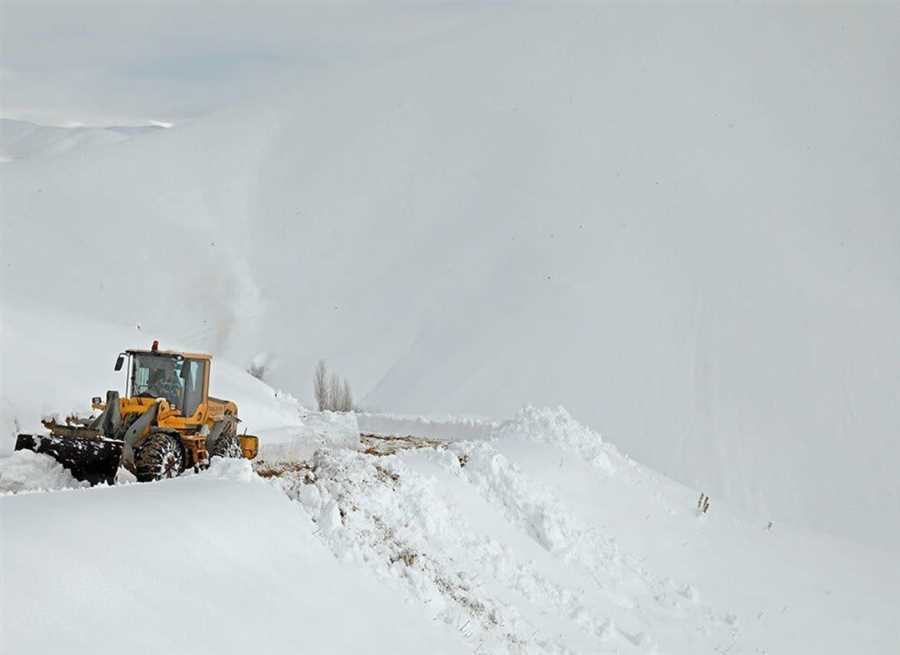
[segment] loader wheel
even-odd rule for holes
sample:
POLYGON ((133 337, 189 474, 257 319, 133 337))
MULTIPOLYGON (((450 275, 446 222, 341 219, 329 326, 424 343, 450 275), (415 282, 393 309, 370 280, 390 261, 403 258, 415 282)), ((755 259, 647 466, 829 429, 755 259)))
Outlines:
POLYGON ((240 458, 243 456, 238 435, 236 433, 233 425, 224 431, 210 449, 210 457, 218 456, 228 458, 240 458))
POLYGON ((143 482, 177 477, 184 470, 184 453, 180 441, 174 436, 164 432, 154 432, 147 436, 135 455, 135 475, 138 481, 143 482))

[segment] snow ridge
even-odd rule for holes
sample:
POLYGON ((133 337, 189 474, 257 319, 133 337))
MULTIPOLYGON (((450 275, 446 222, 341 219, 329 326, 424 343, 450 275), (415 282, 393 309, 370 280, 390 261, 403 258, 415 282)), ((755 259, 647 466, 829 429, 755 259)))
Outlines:
MULTIPOLYGON (((192 602, 208 603, 220 613, 206 619, 213 625, 229 624, 248 592, 254 600, 239 613, 285 649, 352 654, 365 642, 374 651, 572 655, 576 653, 685 654, 787 652, 797 655, 880 652, 897 641, 897 567, 875 553, 741 521, 721 502, 708 514, 697 513, 694 492, 626 458, 562 408, 526 407, 508 422, 494 426, 487 438, 471 440, 389 440, 391 448, 376 448, 371 439, 363 450, 347 437, 356 424, 354 417, 304 412, 302 425, 280 427, 269 456, 254 461, 215 458, 208 470, 150 484, 123 484, 71 493, 37 494, 27 489, 74 486, 50 458, 22 451, 0 459, 0 500, 0 529, 1 600, 14 610, 5 628, 10 652, 50 652, 52 644, 70 643, 99 652, 113 652, 95 638, 100 624, 134 611, 135 588, 162 590, 137 610, 155 610, 179 582, 185 556, 203 573, 204 584, 191 586, 192 602), (52 555, 60 537, 81 562, 106 546, 111 523, 136 546, 158 537, 161 546, 148 552, 150 563, 136 569, 131 549, 116 549, 104 563, 119 569, 116 585, 83 585, 72 595, 72 566, 52 555), (56 604, 78 620, 48 624, 22 598, 41 608, 56 604), (301 634, 294 625, 298 610, 311 619, 301 634), (344 631, 345 616, 353 616, 362 632, 344 631), (170 516, 162 525, 145 519, 154 514, 170 516)), ((191 652, 240 653, 252 649, 257 633, 233 635, 211 630, 211 639, 191 652)), ((179 614, 184 630, 195 620, 189 612, 179 614)), ((145 625, 141 643, 152 642, 145 625)))
POLYGON ((499 425, 492 435, 497 439, 524 439, 556 445, 563 449, 576 453, 592 465, 610 474, 616 472, 612 461, 612 457, 620 457, 613 446, 604 444, 600 434, 575 420, 564 407, 548 408, 539 408, 529 405, 523 408, 510 420, 499 425))
POLYGON ((652 626, 661 618, 691 627, 689 634, 707 634, 712 641, 726 646, 734 637, 735 628, 722 620, 723 614, 699 602, 695 588, 649 572, 635 558, 622 554, 615 540, 583 523, 561 497, 527 474, 496 449, 495 442, 519 442, 532 438, 581 452, 587 465, 611 474, 599 436, 580 425, 563 409, 527 409, 497 431, 493 441, 454 442, 447 447, 415 449, 383 457, 342 449, 319 449, 309 463, 281 476, 277 482, 317 523, 316 534, 339 560, 358 565, 417 602, 429 616, 462 634, 477 652, 518 653, 659 652, 652 626))
POLYGON ((0 494, 70 489, 89 487, 88 483, 79 481, 72 476, 70 472, 50 456, 26 450, 13 452, 9 457, 0 457, 0 494))
POLYGON ((487 439, 501 424, 497 422, 485 419, 452 416, 442 417, 425 417, 397 414, 364 412, 357 414, 360 430, 367 433, 401 436, 414 435, 420 437, 436 438, 447 441, 487 439))

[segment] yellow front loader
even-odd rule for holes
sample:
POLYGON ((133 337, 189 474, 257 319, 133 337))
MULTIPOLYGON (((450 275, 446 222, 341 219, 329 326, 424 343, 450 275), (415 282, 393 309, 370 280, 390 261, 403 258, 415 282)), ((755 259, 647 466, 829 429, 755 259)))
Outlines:
POLYGON ((127 364, 127 380, 124 397, 116 391, 108 391, 105 400, 95 396, 92 405, 100 414, 90 418, 69 417, 63 425, 52 419, 43 421, 51 435, 18 434, 15 450, 26 449, 53 456, 77 478, 95 484, 102 482, 113 483, 120 464, 131 471, 140 482, 177 476, 188 467, 197 470, 208 466, 211 456, 255 458, 258 450, 258 437, 238 433, 238 409, 235 402, 209 397, 211 355, 160 350, 155 340, 150 350, 127 350, 118 356, 114 370, 119 371, 127 364))

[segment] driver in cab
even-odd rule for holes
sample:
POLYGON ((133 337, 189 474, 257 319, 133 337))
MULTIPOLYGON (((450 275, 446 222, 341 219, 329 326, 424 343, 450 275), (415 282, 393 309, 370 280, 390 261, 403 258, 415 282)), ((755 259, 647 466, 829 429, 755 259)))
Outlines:
POLYGON ((153 369, 150 373, 147 388, 147 392, 157 398, 164 398, 174 407, 178 405, 182 392, 182 386, 180 378, 176 373, 173 368, 164 367, 153 369))

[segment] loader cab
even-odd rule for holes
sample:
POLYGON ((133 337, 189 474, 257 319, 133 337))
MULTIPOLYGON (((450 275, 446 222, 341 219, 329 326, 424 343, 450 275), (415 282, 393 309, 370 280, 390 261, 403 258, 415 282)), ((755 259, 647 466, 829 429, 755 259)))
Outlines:
MULTIPOLYGON (((122 354, 128 358, 128 371, 126 396, 133 398, 164 398, 185 417, 193 416, 207 399, 209 374, 209 355, 203 355, 155 350, 147 351, 130 350, 122 354)), ((117 369, 121 367, 117 360, 117 369)))

